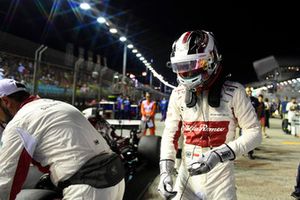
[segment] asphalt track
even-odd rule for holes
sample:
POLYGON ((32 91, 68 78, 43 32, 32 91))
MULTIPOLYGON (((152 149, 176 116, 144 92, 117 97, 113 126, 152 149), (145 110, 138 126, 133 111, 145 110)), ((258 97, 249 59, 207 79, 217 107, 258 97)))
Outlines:
MULTIPOLYGON (((271 118, 270 121, 270 127, 267 131, 271 138, 264 138, 262 143, 255 151, 255 160, 250 160, 246 155, 239 157, 235 160, 235 170, 237 195, 239 200, 290 200, 294 199, 290 195, 294 188, 298 164, 300 160, 300 139, 293 136, 284 134, 281 128, 281 119, 271 118)), ((157 187, 159 179, 159 175, 150 183, 150 185, 143 196, 138 199, 149 200, 160 200, 162 199, 157 192, 157 187)), ((159 121, 161 115, 157 115, 156 125, 157 127, 156 134, 160 136, 164 127, 164 123, 159 121)))

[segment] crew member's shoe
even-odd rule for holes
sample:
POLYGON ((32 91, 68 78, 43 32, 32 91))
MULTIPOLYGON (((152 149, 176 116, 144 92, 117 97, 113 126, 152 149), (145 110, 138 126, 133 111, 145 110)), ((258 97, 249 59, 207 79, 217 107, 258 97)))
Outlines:
POLYGON ((248 157, 250 160, 254 160, 255 158, 253 154, 252 153, 248 153, 248 157))
POLYGON ((295 191, 291 193, 291 196, 295 198, 296 200, 300 200, 300 192, 295 191))

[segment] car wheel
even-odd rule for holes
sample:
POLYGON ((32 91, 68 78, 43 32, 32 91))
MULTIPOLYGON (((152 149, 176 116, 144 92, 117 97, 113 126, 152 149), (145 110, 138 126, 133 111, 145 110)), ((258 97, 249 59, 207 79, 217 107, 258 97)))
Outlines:
POLYGON ((160 136, 156 136, 150 135, 148 136, 142 136, 138 144, 138 151, 139 155, 140 155, 148 160, 150 165, 157 165, 159 164, 160 156, 160 150, 161 138, 160 136))

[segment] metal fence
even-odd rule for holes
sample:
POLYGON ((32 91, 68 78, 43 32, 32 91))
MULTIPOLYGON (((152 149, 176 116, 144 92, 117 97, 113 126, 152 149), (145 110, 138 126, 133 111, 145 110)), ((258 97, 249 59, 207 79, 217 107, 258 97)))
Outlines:
POLYGON ((95 100, 108 99, 106 98, 120 94, 128 96, 135 102, 141 98, 145 92, 150 92, 155 99, 159 99, 163 96, 167 95, 142 84, 127 77, 123 79, 121 74, 109 68, 104 57, 94 62, 90 57, 85 59, 81 56, 82 62, 77 62, 80 58, 75 57, 73 54, 68 54, 64 52, 49 48, 43 52, 39 60, 36 55, 37 49, 42 46, 35 43, 4 32, 0 32, 0 64, 2 76, 16 79, 25 83, 32 93, 36 93, 42 97, 54 98, 75 104, 76 106, 80 106, 90 101, 95 100), (33 72, 36 66, 36 73, 33 72), (76 62, 78 65, 76 69, 76 62))
POLYGON ((137 102, 142 96, 145 91, 152 92, 157 99, 164 95, 158 91, 154 90, 128 78, 125 79, 125 82, 122 82, 122 77, 119 73, 104 66, 100 66, 98 75, 97 71, 89 70, 84 65, 80 67, 77 73, 75 90, 73 90, 74 86, 74 68, 47 62, 41 62, 37 71, 37 81, 34 86, 33 76, 35 59, 17 55, 16 55, 0 51, 0 65, 3 77, 12 78, 20 81, 26 84, 32 94, 36 86, 38 96, 57 99, 71 103, 79 107, 83 107, 89 102, 93 100, 108 100, 109 96, 116 96, 119 94, 124 94, 130 97, 133 101, 137 102), (75 101, 72 102, 72 95, 75 95, 75 101))

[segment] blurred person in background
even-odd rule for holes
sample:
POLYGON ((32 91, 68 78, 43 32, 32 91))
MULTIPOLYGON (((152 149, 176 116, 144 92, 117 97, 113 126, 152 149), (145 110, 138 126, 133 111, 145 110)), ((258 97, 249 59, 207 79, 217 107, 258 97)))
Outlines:
POLYGON ((251 103, 255 109, 256 113, 257 111, 258 103, 258 99, 252 95, 252 90, 250 86, 247 86, 245 89, 245 91, 247 95, 250 99, 251 103))
POLYGON ((129 96, 126 96, 123 101, 123 102, 124 117, 122 118, 126 119, 129 119, 130 121, 131 117, 131 102, 129 96))
MULTIPOLYGON (((257 113, 257 109, 259 104, 258 99, 252 95, 252 91, 251 87, 247 86, 245 89, 247 95, 250 99, 251 103, 254 108, 256 113, 257 113)), ((248 152, 248 158, 252 160, 255 159, 254 154, 254 150, 252 150, 248 152)), ((242 132, 242 129, 239 130, 242 132)), ((241 136, 241 133, 240 134, 241 136)))
POLYGON ((31 163, 37 166, 40 171, 50 174, 51 181, 59 188, 63 191, 63 199, 69 200, 79 199, 100 200, 98 199, 112 200, 110 199, 122 200, 125 188, 123 164, 119 156, 112 151, 104 139, 78 109, 69 104, 59 101, 31 96, 27 91, 25 85, 12 79, 4 79, 0 81, 0 121, 7 124, 2 135, 2 146, 0 149, 0 199, 6 200, 15 198, 20 191, 28 172, 31 163))
POLYGON ((274 98, 276 99, 272 99, 271 108, 271 117, 277 118, 277 117, 281 118, 280 111, 280 109, 281 101, 279 97, 274 98))
POLYGON ((266 132, 266 112, 265 107, 264 98, 262 94, 258 95, 258 104, 259 102, 257 109, 257 115, 260 122, 263 135, 264 138, 269 138, 269 136, 266 132))
POLYGON ((281 102, 280 107, 280 114, 282 119, 287 118, 287 116, 286 116, 288 112, 286 108, 286 107, 288 103, 288 98, 289 97, 285 96, 283 101, 281 102))
POLYGON ((294 134, 296 137, 296 131, 292 131, 292 121, 296 114, 296 113, 299 109, 299 107, 297 103, 296 97, 292 97, 290 101, 290 102, 287 103, 286 109, 288 113, 287 112, 288 124, 288 131, 290 134, 294 134))
POLYGON ((141 130, 144 136, 146 134, 148 128, 150 132, 150 135, 155 135, 155 122, 156 106, 156 102, 151 99, 151 97, 150 93, 146 93, 146 96, 145 94, 146 99, 142 101, 141 106, 141 116, 142 114, 141 123, 141 130))
POLYGON ((289 125, 288 120, 288 112, 286 108, 288 103, 288 98, 286 95, 283 100, 282 102, 281 100, 280 109, 279 107, 280 115, 282 120, 282 124, 281 124, 283 132, 286 134, 290 134, 290 131, 287 129, 289 128, 288 123, 289 125))
POLYGON ((167 199, 206 199, 211 200, 215 199, 237 200, 234 173, 234 165, 233 160, 238 156, 248 152, 256 147, 260 144, 262 139, 260 126, 256 116, 255 110, 245 92, 245 88, 241 84, 228 80, 228 76, 221 64, 221 55, 219 54, 214 36, 211 32, 200 30, 184 32, 172 45, 171 60, 172 70, 176 73, 179 84, 172 92, 169 101, 166 121, 161 143, 160 166, 160 179, 158 187, 159 194, 167 199), (174 190, 173 187, 173 175, 176 156, 178 145, 178 139, 182 133, 183 138, 183 148, 181 165, 179 169, 174 190), (243 133, 240 137, 236 138, 236 128, 238 125, 243 129, 243 133))
POLYGON ((265 107, 265 126, 266 128, 270 128, 270 123, 269 123, 271 115, 271 111, 272 105, 268 98, 266 98, 264 99, 265 107))
POLYGON ((116 119, 123 119, 124 115, 123 117, 124 113, 124 106, 123 102, 124 98, 122 94, 121 94, 117 97, 116 102, 117 100, 116 104, 117 102, 116 109, 116 119))
POLYGON ((168 104, 168 100, 164 97, 163 96, 162 100, 161 100, 159 105, 161 113, 162 116, 161 121, 165 121, 166 117, 167 110, 168 104))

